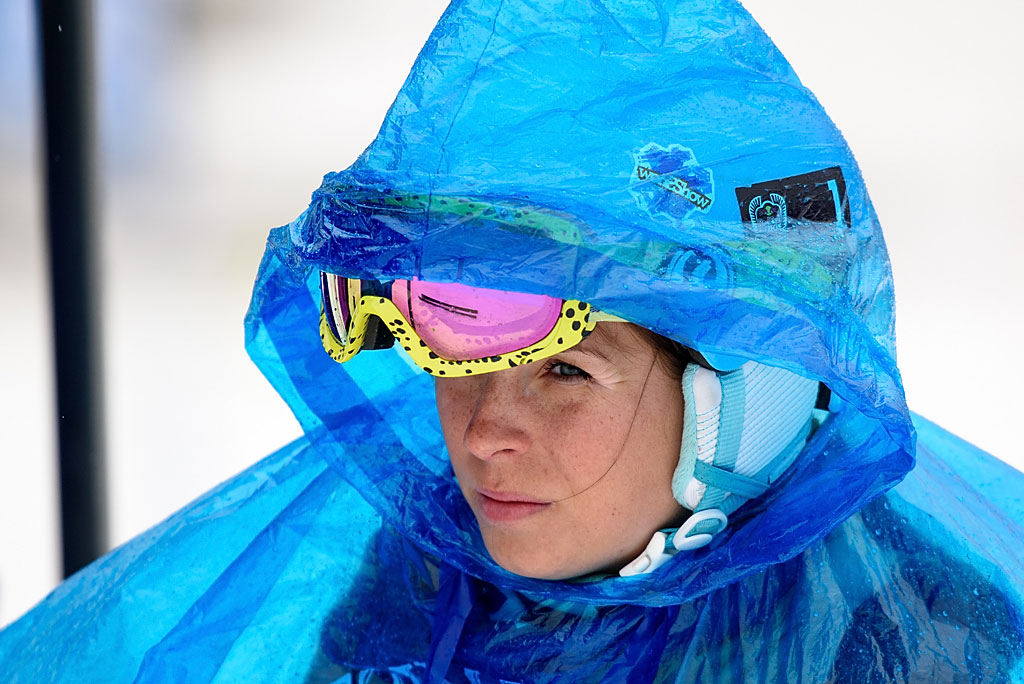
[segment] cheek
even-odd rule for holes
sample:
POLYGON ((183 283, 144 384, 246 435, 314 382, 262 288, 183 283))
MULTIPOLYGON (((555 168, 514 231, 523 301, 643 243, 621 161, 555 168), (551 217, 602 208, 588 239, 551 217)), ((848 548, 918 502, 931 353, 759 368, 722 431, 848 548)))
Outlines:
POLYGON ((474 404, 473 383, 468 379, 455 380, 439 378, 435 378, 435 399, 442 431, 450 450, 456 444, 460 443, 471 418, 474 404), (458 440, 452 441, 458 435, 458 440))
POLYGON ((678 525, 684 513, 672 495, 671 481, 678 459, 682 428, 682 396, 669 384, 663 393, 651 392, 634 416, 621 414, 605 417, 604 424, 609 426, 606 440, 599 434, 590 436, 591 452, 604 452, 593 462, 610 464, 591 488, 566 502, 566 513, 571 516, 572 538, 578 543, 575 561, 577 567, 604 568, 614 572, 641 552, 655 530, 678 525))
POLYGON ((500 471, 506 484, 552 499, 565 499, 587 490, 607 473, 621 453, 628 433, 632 411, 623 415, 617 403, 589 393, 574 397, 565 391, 542 392, 526 391, 513 414, 502 412, 502 429, 514 428, 529 435, 530 449, 509 459, 483 464, 466 447, 466 435, 477 408, 485 378, 479 378, 435 379, 435 397, 442 431, 453 467, 458 478, 489 468, 492 473, 500 471))
POLYGON ((463 438, 472 414, 472 398, 463 386, 451 380, 435 378, 435 399, 442 433, 452 466, 457 477, 461 479, 469 457, 463 448, 463 438))
POLYGON ((541 427, 537 438, 554 469, 575 494, 592 486, 607 473, 622 453, 628 430, 628 417, 599 402, 574 401, 547 406, 538 416, 538 423, 541 427))

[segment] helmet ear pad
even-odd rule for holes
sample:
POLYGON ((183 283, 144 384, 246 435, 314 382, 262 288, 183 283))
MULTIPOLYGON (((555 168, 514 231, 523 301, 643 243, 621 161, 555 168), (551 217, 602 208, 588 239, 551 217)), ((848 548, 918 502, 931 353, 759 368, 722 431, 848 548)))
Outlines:
POLYGON ((748 361, 728 373, 713 369, 699 353, 703 364, 696 360, 684 368, 681 381, 684 398, 684 421, 679 460, 672 478, 673 495, 679 504, 693 512, 678 529, 666 529, 655 532, 643 553, 620 570, 621 577, 654 572, 678 553, 697 549, 707 544, 728 525, 728 516, 744 503, 765 493, 793 462, 804 446, 814 424, 816 403, 819 399, 819 383, 780 369, 748 361))
POLYGON ((672 479, 673 495, 682 506, 694 512, 717 510, 728 516, 746 501, 763 494, 795 460, 811 432, 813 411, 819 398, 819 383, 782 369, 749 361, 732 371, 720 372, 697 363, 688 365, 683 371, 684 418, 680 457, 672 479))

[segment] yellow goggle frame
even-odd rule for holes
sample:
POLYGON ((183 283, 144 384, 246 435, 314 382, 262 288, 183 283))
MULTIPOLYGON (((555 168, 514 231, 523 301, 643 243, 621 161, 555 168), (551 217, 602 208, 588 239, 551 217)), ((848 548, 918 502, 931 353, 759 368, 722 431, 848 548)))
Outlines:
POLYGON ((558 317, 551 331, 538 342, 527 347, 479 359, 451 360, 443 358, 431 350, 408 322, 395 303, 388 298, 375 295, 363 295, 350 307, 351 319, 348 328, 348 341, 344 343, 336 337, 330 326, 325 308, 330 303, 322 301, 319 330, 324 348, 334 361, 343 363, 351 359, 361 350, 372 317, 378 318, 388 329, 396 341, 418 366, 435 377, 459 377, 508 369, 549 357, 575 346, 594 330, 598 322, 625 322, 621 318, 595 310, 586 303, 578 300, 564 300, 558 317))

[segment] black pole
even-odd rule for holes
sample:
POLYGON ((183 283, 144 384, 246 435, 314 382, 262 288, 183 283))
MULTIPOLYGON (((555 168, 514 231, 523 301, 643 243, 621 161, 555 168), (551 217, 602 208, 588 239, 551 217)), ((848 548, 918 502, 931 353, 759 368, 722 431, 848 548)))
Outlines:
POLYGON ((92 17, 90 0, 37 0, 45 116, 45 150, 46 198, 56 370, 59 464, 63 562, 64 576, 69 576, 103 553, 106 546, 105 486, 100 324, 93 230, 94 205, 94 81, 92 65, 92 17))

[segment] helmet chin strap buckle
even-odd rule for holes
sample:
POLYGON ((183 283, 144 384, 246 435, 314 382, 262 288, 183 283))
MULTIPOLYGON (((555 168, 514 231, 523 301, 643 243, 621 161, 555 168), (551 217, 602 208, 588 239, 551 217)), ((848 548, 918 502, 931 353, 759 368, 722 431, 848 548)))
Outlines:
POLYGON ((662 531, 656 531, 643 553, 620 570, 618 575, 625 577, 651 573, 660 567, 675 554, 675 549, 668 544, 668 535, 662 531), (667 551, 672 547, 672 552, 667 551))
POLYGON ((680 551, 688 551, 703 547, 709 543, 715 534, 725 529, 727 522, 727 514, 716 508, 709 508, 692 514, 678 530, 660 530, 655 532, 644 551, 636 558, 619 571, 619 576, 626 577, 652 573, 663 565, 680 551), (700 525, 701 532, 693 532, 700 525))
POLYGON ((726 528, 728 521, 726 514, 718 508, 709 508, 693 513, 672 536, 672 543, 676 551, 688 551, 703 547, 711 541, 714 535, 726 528))

